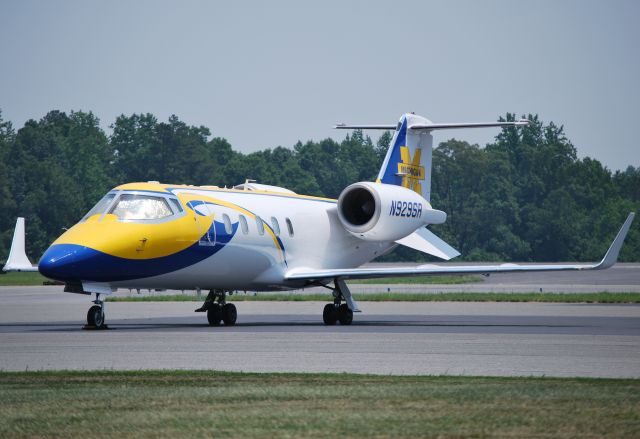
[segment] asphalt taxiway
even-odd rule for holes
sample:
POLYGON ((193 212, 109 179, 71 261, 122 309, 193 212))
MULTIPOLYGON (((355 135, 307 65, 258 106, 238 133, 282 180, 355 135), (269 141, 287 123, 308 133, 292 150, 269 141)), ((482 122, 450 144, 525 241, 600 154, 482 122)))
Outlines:
POLYGON ((640 305, 622 305, 509 303, 397 302, 389 303, 361 302, 362 314, 356 314, 352 326, 324 326, 321 320, 322 302, 237 302, 238 324, 233 327, 208 327, 204 314, 192 312, 199 304, 192 302, 130 303, 126 302, 106 303, 107 321, 111 329, 103 331, 81 330, 90 301, 89 297, 65 293, 60 286, 49 287, 0 287, 0 370, 78 369, 199 369, 294 372, 345 372, 387 374, 424 374, 530 376, 640 377, 640 305))

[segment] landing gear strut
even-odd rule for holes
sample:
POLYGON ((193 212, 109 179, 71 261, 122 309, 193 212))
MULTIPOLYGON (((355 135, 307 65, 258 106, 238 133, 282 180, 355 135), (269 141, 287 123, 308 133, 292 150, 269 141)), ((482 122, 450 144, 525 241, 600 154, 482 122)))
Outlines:
POLYGON ((89 308, 87 315, 87 325, 83 328, 88 329, 107 329, 107 325, 105 325, 105 308, 104 301, 100 300, 100 294, 96 292, 96 299, 93 301, 94 305, 89 308))
POLYGON ((237 319, 237 311, 235 305, 226 302, 226 292, 223 290, 210 290, 208 295, 201 307, 195 310, 195 312, 206 312, 208 321, 210 326, 219 326, 222 321, 226 326, 231 326, 235 324, 237 319))
POLYGON ((337 278, 334 281, 335 286, 332 290, 334 299, 333 303, 326 304, 323 311, 323 320, 326 325, 335 325, 338 321, 342 325, 350 325, 353 320, 353 312, 360 312, 360 311, 349 290, 344 280, 337 278))

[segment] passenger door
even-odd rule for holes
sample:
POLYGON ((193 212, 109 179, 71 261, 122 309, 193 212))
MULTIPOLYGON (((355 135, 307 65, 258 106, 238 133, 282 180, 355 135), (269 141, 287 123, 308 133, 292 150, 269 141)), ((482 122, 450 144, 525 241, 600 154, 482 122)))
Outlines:
POLYGON ((214 246, 216 243, 216 234, 214 220, 214 212, 213 207, 210 203, 205 203, 197 206, 197 211, 201 214, 196 214, 196 219, 200 233, 199 245, 204 246, 214 246))

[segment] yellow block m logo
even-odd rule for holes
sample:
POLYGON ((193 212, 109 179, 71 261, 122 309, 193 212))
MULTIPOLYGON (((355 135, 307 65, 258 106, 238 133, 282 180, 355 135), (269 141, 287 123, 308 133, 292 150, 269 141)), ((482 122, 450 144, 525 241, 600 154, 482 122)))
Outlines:
POLYGON ((422 195, 422 189, 420 181, 425 180, 425 167, 420 165, 421 157, 421 149, 417 147, 413 158, 411 158, 409 148, 405 146, 401 146, 400 149, 401 157, 401 161, 398 165, 398 174, 403 177, 402 186, 410 189, 422 195))

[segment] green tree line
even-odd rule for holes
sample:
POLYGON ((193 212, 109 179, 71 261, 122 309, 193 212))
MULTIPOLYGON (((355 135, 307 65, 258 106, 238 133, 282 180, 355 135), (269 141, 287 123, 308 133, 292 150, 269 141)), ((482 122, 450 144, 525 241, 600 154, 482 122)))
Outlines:
MULTIPOLYGON (((336 198, 345 187, 353 182, 374 180, 386 153, 392 133, 384 133, 376 143, 356 130, 340 142, 330 139, 295 143, 292 148, 278 147, 245 154, 235 150, 224 138, 214 136, 207 127, 189 125, 173 115, 164 123, 151 114, 120 115, 111 126, 111 134, 106 133, 93 113, 52 111, 38 121, 29 119, 18 131, 0 115, 0 261, 8 255, 16 216, 27 217, 27 252, 34 262, 55 238, 78 221, 103 194, 116 185, 129 182, 154 180, 178 184, 233 186, 249 178, 265 184, 283 186, 299 193, 336 198)), ((433 227, 434 232, 461 251, 465 260, 537 261, 596 260, 602 256, 610 240, 628 213, 640 208, 640 168, 629 167, 624 171, 611 172, 598 161, 590 158, 578 159, 575 148, 558 124, 541 122, 537 115, 529 115, 530 126, 503 129, 491 144, 482 147, 453 139, 441 143, 433 153, 432 205, 448 213, 447 223, 433 227)), ((626 261, 640 261, 640 227, 634 224, 620 258, 626 261)), ((387 260, 427 260, 426 256, 401 247, 383 258, 387 260)), ((515 115, 507 114, 502 120, 515 120, 515 115)))

